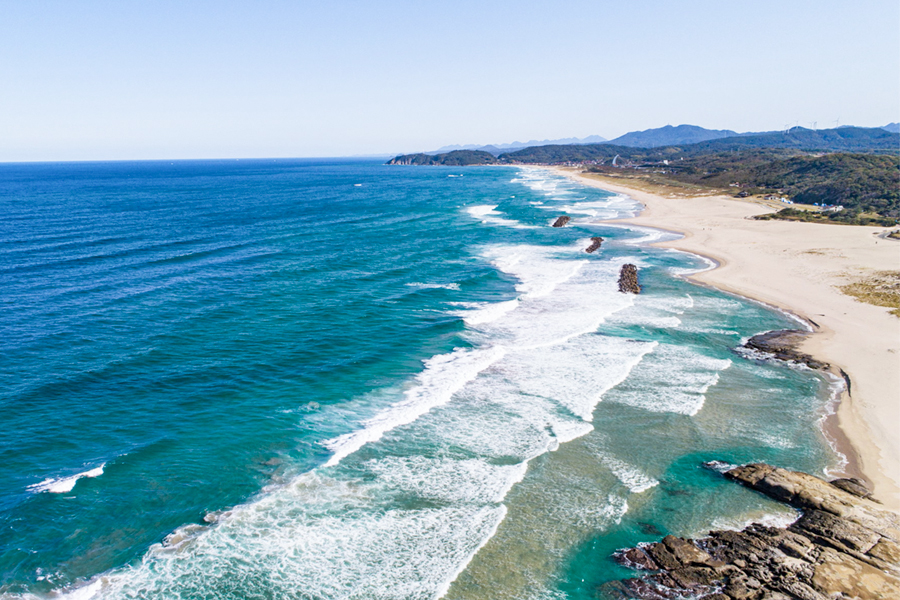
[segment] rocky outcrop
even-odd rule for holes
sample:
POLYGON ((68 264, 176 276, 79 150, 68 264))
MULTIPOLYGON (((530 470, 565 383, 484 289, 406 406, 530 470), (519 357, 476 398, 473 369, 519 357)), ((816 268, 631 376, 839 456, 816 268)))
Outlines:
POLYGON ((870 498, 870 494, 861 481, 843 479, 827 482, 816 477, 763 464, 750 464, 728 470, 724 476, 799 509, 803 515, 788 528, 776 528, 755 524, 741 531, 713 531, 705 538, 696 540, 667 536, 660 542, 618 552, 616 558, 624 566, 653 572, 642 577, 606 583, 599 590, 599 597, 614 599, 702 598, 708 600, 808 600, 900 598, 900 518, 870 498))
POLYGON ((570 220, 570 216, 559 216, 552 225, 552 227, 562 227, 566 225, 570 220))
POLYGON ((823 370, 829 368, 828 364, 820 361, 806 354, 799 352, 796 348, 808 333, 796 330, 776 330, 754 336, 745 343, 744 347, 770 354, 781 360, 790 361, 805 364, 811 368, 823 370))
POLYGON ((632 264, 624 264, 621 268, 618 283, 618 288, 621 293, 631 293, 638 294, 642 291, 638 281, 638 272, 636 266, 632 264))
POLYGON ((593 237, 589 239, 591 239, 591 244, 584 251, 588 253, 592 253, 599 249, 600 249, 601 245, 604 240, 602 237, 593 237))

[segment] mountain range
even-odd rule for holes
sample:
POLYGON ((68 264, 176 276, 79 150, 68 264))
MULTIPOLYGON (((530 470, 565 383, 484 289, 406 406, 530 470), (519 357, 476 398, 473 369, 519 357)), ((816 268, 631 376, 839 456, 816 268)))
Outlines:
POLYGON ((445 146, 437 150, 424 153, 430 155, 450 152, 460 150, 474 150, 487 152, 496 156, 505 152, 510 152, 528 147, 544 145, 581 145, 602 143, 607 141, 606 138, 596 135, 592 135, 584 138, 566 138, 551 140, 531 140, 527 142, 521 142, 517 141, 503 144, 479 145, 453 145, 445 146))
MULTIPOLYGON (((607 144, 635 148, 652 148, 696 144, 725 138, 744 137, 753 137, 784 133, 782 132, 752 132, 740 133, 730 130, 713 130, 693 125, 684 124, 676 126, 667 125, 663 127, 631 132, 611 140, 595 135, 582 138, 567 138, 552 140, 547 140, 484 145, 455 145, 445 146, 437 150, 423 153, 427 155, 435 155, 464 150, 487 152, 495 157, 528 148, 546 146, 607 144)), ((879 128, 892 133, 900 133, 900 123, 891 123, 879 128)), ((813 131, 833 131, 831 130, 808 130, 798 126, 787 131, 813 131)), ((836 129, 863 129, 843 126, 836 129)), ((737 146, 754 145, 750 143, 736 143, 737 146)), ((805 136, 806 141, 811 136, 805 136)))

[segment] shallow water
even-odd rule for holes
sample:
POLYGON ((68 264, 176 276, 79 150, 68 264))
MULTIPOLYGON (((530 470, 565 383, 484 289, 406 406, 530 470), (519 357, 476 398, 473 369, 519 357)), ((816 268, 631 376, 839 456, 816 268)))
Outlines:
POLYGON ((790 518, 790 512, 701 468, 703 460, 764 461, 818 473, 838 460, 816 426, 829 404, 829 384, 807 369, 755 360, 735 350, 748 335, 798 323, 761 305, 689 283, 679 276, 709 266, 699 257, 646 246, 661 233, 602 222, 637 210, 631 199, 584 187, 541 169, 387 167, 371 161, 278 160, 0 165, 0 334, 0 423, 0 595, 37 598, 64 591, 72 598, 589 598, 601 582, 627 574, 608 558, 615 549, 672 533, 686 536, 759 518, 790 518), (626 261, 638 265, 644 292, 636 297, 616 291, 617 272, 626 261), (598 253, 582 252, 596 234, 606 239, 598 253), (548 226, 561 213, 573 217, 565 229, 548 226))

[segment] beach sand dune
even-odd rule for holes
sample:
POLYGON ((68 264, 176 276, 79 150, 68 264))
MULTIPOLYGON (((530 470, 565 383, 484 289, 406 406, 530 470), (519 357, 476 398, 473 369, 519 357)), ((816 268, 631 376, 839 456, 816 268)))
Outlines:
POLYGON ((887 230, 883 228, 777 221, 757 221, 749 217, 773 211, 769 207, 724 196, 666 197, 590 177, 570 168, 558 171, 589 185, 630 196, 645 205, 645 211, 627 222, 682 233, 684 238, 656 244, 706 256, 718 262, 718 268, 693 275, 691 279, 787 310, 810 322, 816 330, 799 349, 833 365, 836 373, 849 377, 850 389, 843 394, 836 416, 840 430, 850 441, 855 455, 850 458, 873 485, 875 495, 893 510, 900 510, 900 320, 885 308, 863 303, 840 291, 839 287, 881 272, 900 270, 900 242, 878 236, 887 230))

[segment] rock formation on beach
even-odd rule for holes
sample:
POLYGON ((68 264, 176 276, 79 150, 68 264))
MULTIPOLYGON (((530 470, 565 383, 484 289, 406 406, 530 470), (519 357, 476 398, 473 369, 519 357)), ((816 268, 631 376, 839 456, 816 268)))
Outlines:
POLYGON ((602 243, 605 240, 601 237, 593 237, 589 239, 593 242, 584 251, 588 253, 592 253, 600 248, 602 243))
POLYGON ((800 510, 803 515, 786 529, 753 524, 742 531, 712 531, 706 538, 695 540, 667 536, 660 542, 617 552, 616 559, 625 566, 654 572, 641 577, 606 583, 599 588, 599 597, 610 599, 638 599, 699 598, 710 600, 813 600, 900 598, 900 517, 879 504, 859 480, 843 479, 827 482, 814 476, 762 464, 751 464, 733 468, 723 473, 726 477, 800 510))
POLYGON ((559 216, 552 225, 552 227, 562 227, 566 225, 570 220, 570 216, 559 216))
POLYGON ((624 264, 621 268, 618 283, 618 288, 621 293, 631 293, 638 294, 642 291, 638 281, 638 272, 636 266, 630 263, 628 264, 624 264))
POLYGON ((805 364, 811 368, 823 370, 828 369, 829 365, 797 350, 796 347, 808 334, 802 331, 794 330, 774 330, 751 337, 745 344, 744 347, 771 354, 781 360, 790 361, 805 364))

